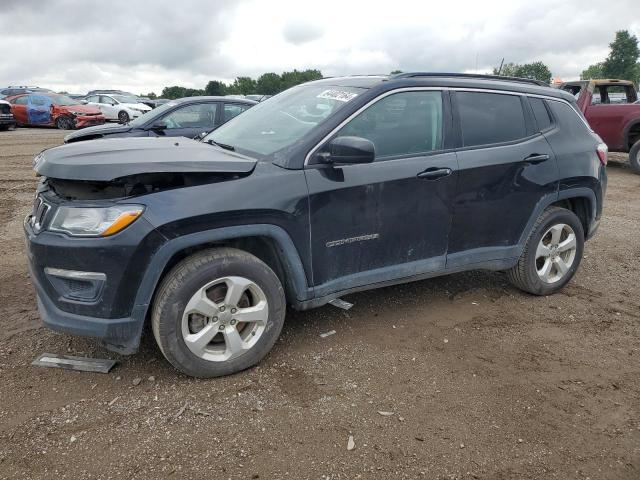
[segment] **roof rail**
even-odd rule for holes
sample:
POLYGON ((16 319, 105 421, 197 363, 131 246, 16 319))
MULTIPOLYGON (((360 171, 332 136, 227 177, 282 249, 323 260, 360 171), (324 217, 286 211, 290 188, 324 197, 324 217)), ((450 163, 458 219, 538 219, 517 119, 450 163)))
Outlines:
POLYGON ((471 78, 488 80, 516 82, 548 87, 549 85, 539 80, 516 77, 514 77, 484 74, 462 73, 449 73, 427 72, 407 72, 396 74, 390 77, 395 78, 431 77, 444 77, 467 78, 471 78))

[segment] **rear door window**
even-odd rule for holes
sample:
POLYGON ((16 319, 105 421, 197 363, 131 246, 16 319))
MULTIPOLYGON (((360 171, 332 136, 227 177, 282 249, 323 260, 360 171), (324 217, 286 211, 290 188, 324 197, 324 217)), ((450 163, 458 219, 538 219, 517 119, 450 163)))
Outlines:
POLYGON ((538 127, 538 131, 542 131, 546 130, 552 126, 552 120, 545 105, 545 101, 540 98, 529 98, 530 104, 532 108, 536 122, 538 127))
POLYGON ((460 118, 464 147, 488 145, 514 141, 527 137, 527 132, 524 113, 520 96, 516 95, 487 93, 481 92, 456 92, 456 101, 460 118))

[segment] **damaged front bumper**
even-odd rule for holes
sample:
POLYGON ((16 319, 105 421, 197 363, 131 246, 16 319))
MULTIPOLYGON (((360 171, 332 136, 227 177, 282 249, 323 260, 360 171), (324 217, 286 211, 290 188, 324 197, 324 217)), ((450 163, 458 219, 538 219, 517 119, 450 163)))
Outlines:
MULTIPOLYGON (((64 234, 46 231, 45 226, 46 219, 35 222, 32 214, 25 218, 24 226, 29 272, 38 297, 38 309, 45 325, 54 330, 100 339, 107 348, 125 354, 133 353, 137 350, 148 305, 147 301, 140 303, 135 300, 138 288, 150 259, 165 240, 148 222, 141 218, 119 234, 103 238, 75 238, 64 234)), ((47 217, 52 218, 56 205, 50 202, 52 214, 47 217)))
POLYGON ((105 123, 105 117, 102 115, 75 115, 74 120, 76 128, 81 128, 90 126, 101 125, 105 123))

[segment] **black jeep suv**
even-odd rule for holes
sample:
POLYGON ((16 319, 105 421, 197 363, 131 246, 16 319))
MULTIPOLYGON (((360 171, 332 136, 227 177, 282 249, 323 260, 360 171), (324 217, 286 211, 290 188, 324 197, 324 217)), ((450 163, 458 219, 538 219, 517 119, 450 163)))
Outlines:
POLYGON ((572 278, 581 261, 584 243, 598 229, 606 185, 606 148, 581 116, 571 95, 530 81, 497 77, 420 73, 325 79, 295 87, 253 107, 199 141, 171 138, 133 138, 74 143, 46 150, 35 158, 35 170, 41 177, 33 212, 25 221, 30 271, 37 290, 39 311, 46 325, 57 330, 100 338, 108 347, 127 354, 136 351, 147 318, 163 355, 180 371, 199 377, 224 375, 247 368, 265 357, 281 332, 287 304, 296 309, 318 307, 351 292, 473 269, 504 270, 517 288, 541 296, 557 292, 572 278))

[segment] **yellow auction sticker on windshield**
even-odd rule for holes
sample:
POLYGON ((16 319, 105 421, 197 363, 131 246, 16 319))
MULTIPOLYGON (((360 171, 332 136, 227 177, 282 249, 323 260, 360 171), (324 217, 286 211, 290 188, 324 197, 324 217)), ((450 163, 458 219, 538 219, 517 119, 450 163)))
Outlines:
POLYGON ((317 97, 318 98, 328 99, 335 100, 343 102, 347 102, 359 95, 356 93, 339 90, 333 89, 329 89, 320 93, 317 97))

